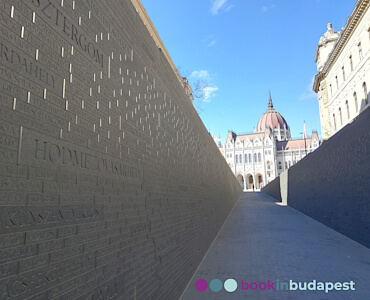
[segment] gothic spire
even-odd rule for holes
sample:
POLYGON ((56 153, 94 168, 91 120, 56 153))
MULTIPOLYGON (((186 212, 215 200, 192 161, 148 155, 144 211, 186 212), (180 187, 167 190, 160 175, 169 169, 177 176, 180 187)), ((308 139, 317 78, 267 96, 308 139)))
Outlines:
POLYGON ((272 102, 270 88, 269 90, 269 97, 268 108, 271 109, 273 108, 273 103, 272 102))

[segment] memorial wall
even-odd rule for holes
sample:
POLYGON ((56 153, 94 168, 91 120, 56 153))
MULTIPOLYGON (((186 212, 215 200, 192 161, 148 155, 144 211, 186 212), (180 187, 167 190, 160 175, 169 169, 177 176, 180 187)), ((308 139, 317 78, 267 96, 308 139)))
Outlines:
POLYGON ((350 123, 345 126, 326 141, 316 150, 304 158, 262 189, 262 191, 280 201, 287 202, 286 204, 361 244, 370 248, 370 207, 369 203, 370 195, 369 183, 370 179, 370 162, 369 158, 370 140, 370 108, 362 112, 350 123))
POLYGON ((66 0, 0 0, 0 299, 178 299, 238 198, 241 188, 200 119, 183 87, 167 59, 155 44, 139 15, 130 1, 66 0))

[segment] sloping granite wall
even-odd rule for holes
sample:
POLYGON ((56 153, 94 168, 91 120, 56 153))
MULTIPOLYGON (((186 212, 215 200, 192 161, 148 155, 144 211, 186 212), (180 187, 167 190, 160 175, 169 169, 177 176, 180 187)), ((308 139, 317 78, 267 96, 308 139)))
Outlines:
POLYGON ((64 0, 57 1, 39 0, 1 0, 0 6, 0 299, 176 299, 182 292, 242 191, 238 183, 200 119, 168 62, 154 42, 130 1, 64 0))
POLYGON ((276 184, 266 186, 263 191, 274 197, 279 192, 278 188, 287 195, 287 204, 318 221, 356 241, 370 248, 370 161, 369 157, 370 141, 370 109, 367 109, 354 121, 339 131, 316 150, 287 170, 287 180, 285 184, 280 179, 280 187, 276 184))

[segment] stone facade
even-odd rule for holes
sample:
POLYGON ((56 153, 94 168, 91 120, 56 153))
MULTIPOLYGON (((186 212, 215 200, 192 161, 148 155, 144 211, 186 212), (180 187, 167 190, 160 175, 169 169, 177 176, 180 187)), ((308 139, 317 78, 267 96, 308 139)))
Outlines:
POLYGON ((60 1, 36 0, 32 1, 2 0, 0 6, 0 299, 178 299, 238 198, 241 188, 197 114, 185 89, 167 58, 157 46, 131 1, 64 0, 60 1))
POLYGON ((272 99, 270 94, 267 111, 262 116, 258 122, 256 127, 254 133, 237 135, 233 132, 228 133, 226 141, 222 146, 219 144, 220 151, 245 191, 247 190, 260 189, 311 152, 318 148, 320 143, 318 135, 316 131, 312 132, 312 137, 308 136, 304 125, 303 135, 301 139, 292 139, 289 126, 283 117, 273 107, 272 99))
POLYGON ((347 124, 351 122, 362 111, 369 107, 370 75, 370 12, 369 8, 370 4, 370 0, 358 0, 352 13, 349 17, 345 26, 341 31, 336 32, 329 22, 327 32, 321 37, 317 48, 315 61, 317 65, 318 74, 316 75, 313 89, 318 95, 320 114, 322 138, 326 140, 336 133, 347 124))

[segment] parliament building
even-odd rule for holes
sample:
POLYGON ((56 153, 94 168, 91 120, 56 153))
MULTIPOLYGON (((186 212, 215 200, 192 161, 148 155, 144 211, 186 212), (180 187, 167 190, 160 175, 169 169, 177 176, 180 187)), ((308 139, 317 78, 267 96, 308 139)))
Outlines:
POLYGON ((311 137, 308 136, 304 124, 303 136, 299 139, 292 139, 290 129, 284 117, 277 111, 274 108, 270 92, 267 111, 261 116, 253 133, 239 135, 231 131, 228 132, 226 141, 223 145, 219 144, 219 149, 242 186, 244 191, 259 190, 308 154, 319 147, 320 142, 317 131, 313 131, 311 137))

